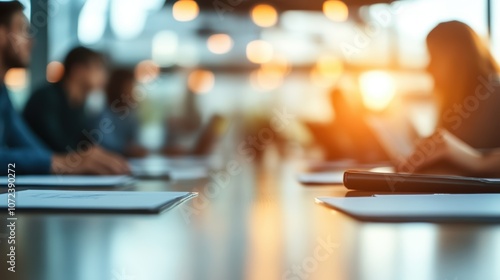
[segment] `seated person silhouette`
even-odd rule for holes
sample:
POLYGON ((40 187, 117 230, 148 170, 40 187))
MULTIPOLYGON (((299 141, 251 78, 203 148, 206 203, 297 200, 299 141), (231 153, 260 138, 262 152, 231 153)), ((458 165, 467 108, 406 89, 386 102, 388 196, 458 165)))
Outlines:
POLYGON ((475 32, 467 24, 457 21, 439 23, 429 34, 427 38, 427 45, 430 56, 430 62, 427 69, 434 80, 435 88, 434 92, 438 103, 438 124, 434 135, 420 142, 412 155, 402 164, 397 169, 402 172, 418 172, 432 170, 437 168, 452 169, 443 172, 475 176, 500 176, 500 124, 497 120, 500 108, 500 79, 498 75, 499 68, 490 51, 475 32))
POLYGON ((91 92, 102 88, 106 80, 106 73, 104 61, 102 57, 99 53, 83 47, 77 47, 70 51, 64 61, 64 67, 65 71, 62 80, 57 83, 45 85, 34 92, 27 103, 23 114, 26 122, 35 133, 52 151, 62 153, 71 152, 78 149, 83 142, 94 141, 88 137, 90 127, 91 127, 88 117, 85 112, 84 107, 88 96, 91 92))
POLYGON ((90 147, 83 153, 76 152, 66 153, 54 153, 39 140, 32 132, 18 113, 14 110, 4 82, 7 71, 13 68, 28 67, 31 56, 32 40, 26 35, 29 27, 29 22, 23 13, 24 7, 18 1, 0 2, 0 137, 0 165, 5 167, 0 169, 0 174, 5 175, 8 170, 7 166, 14 165, 16 174, 122 174, 130 172, 126 162, 120 157, 109 153, 97 147, 90 147), (22 40, 15 40, 22 37, 22 40))
POLYGON ((93 122, 94 129, 98 129, 103 121, 108 121, 112 123, 114 130, 107 133, 103 133, 103 138, 100 144, 104 148, 127 157, 145 157, 149 152, 143 147, 138 144, 139 128, 139 119, 137 113, 138 102, 134 95, 135 79, 134 74, 131 70, 125 69, 117 69, 112 72, 105 89, 107 105, 106 107, 93 122))

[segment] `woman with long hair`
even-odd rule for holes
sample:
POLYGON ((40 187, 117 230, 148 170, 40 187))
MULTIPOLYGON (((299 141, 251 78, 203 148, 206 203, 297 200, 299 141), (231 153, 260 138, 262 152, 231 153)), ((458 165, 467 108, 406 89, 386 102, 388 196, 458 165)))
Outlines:
POLYGON ((497 119, 500 113, 500 80, 498 74, 498 66, 487 46, 475 32, 467 25, 458 21, 450 21, 438 24, 429 34, 426 41, 430 57, 430 61, 427 70, 434 80, 435 94, 438 106, 438 121, 435 135, 419 143, 415 152, 403 165, 405 170, 420 170, 438 163, 445 162, 449 165, 457 167, 467 175, 495 175, 500 173, 500 123, 497 119))

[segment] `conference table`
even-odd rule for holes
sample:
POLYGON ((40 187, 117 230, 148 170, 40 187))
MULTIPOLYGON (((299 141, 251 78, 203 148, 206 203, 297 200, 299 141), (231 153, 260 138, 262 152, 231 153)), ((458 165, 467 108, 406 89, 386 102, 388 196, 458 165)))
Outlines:
POLYGON ((292 159, 262 165, 249 162, 228 176, 213 173, 209 179, 176 180, 145 179, 116 190, 144 191, 196 191, 200 196, 159 215, 84 214, 56 213, 32 213, 18 214, 16 265, 16 273, 7 272, 6 213, 1 213, 0 244, 0 279, 45 280, 192 280, 202 279, 229 280, 246 279, 250 280, 307 279, 373 279, 377 280, 424 279, 457 280, 468 279, 500 279, 500 226, 492 224, 368 223, 359 222, 335 211, 314 203, 317 196, 347 196, 347 190, 341 185, 314 187, 302 186, 296 179, 301 164, 292 159))

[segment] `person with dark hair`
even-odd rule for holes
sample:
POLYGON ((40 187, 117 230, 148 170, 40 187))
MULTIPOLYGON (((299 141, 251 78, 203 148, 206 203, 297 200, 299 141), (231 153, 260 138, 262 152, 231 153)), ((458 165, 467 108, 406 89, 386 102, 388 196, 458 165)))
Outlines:
POLYGON ((32 41, 28 34, 29 23, 23 13, 24 6, 15 0, 8 2, 0 2, 0 167, 0 174, 5 175, 8 170, 8 166, 15 167, 16 174, 118 174, 130 172, 126 162, 121 158, 106 152, 96 147, 91 147, 83 153, 74 152, 67 154, 55 154, 51 151, 35 136, 12 106, 4 81, 7 71, 12 68, 25 67, 29 64, 32 45, 32 41))
POLYGON ((467 24, 457 21, 439 23, 427 36, 427 45, 430 56, 430 62, 427 69, 434 81, 435 89, 435 96, 438 104, 438 123, 435 135, 420 142, 413 155, 400 165, 400 170, 413 170, 417 172, 438 166, 448 166, 463 174, 474 176, 500 176, 500 123, 496 120, 500 107, 500 85, 499 68, 487 46, 473 30, 467 24), (421 156, 424 151, 425 158, 421 156))
POLYGON ((105 89, 107 101, 107 106, 94 123, 95 129, 98 129, 103 121, 108 121, 112 124, 114 129, 108 133, 103 134, 103 139, 101 143, 102 147, 106 149, 128 157, 143 157, 147 155, 147 150, 138 144, 137 140, 139 133, 139 121, 136 110, 138 102, 134 95, 134 89, 136 81, 133 71, 126 69, 116 69, 111 74, 105 89))
POLYGON ((500 124, 492 120, 496 117, 500 106, 500 89, 499 68, 488 47, 473 29, 464 23, 457 21, 439 23, 427 36, 427 43, 430 59, 427 69, 434 81, 435 89, 434 93, 438 104, 438 127, 449 131, 473 147, 479 149, 488 149, 500 147, 500 124), (483 95, 488 97, 481 101, 483 95))
POLYGON ((77 47, 69 52, 64 61, 64 74, 62 80, 57 83, 44 86, 33 93, 24 110, 24 117, 27 123, 49 148, 56 152, 69 152, 78 148, 82 141, 90 141, 94 144, 99 144, 99 137, 88 138, 90 124, 85 113, 85 103, 89 94, 93 91, 103 88, 107 77, 104 60, 100 54, 87 48, 81 47, 77 47))

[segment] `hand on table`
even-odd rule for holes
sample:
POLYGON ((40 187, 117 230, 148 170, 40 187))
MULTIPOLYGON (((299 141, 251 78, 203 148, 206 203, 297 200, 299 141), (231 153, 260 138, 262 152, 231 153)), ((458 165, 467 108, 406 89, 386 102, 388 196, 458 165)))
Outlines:
POLYGON ((81 174, 104 175, 110 175, 129 174, 130 170, 127 161, 120 156, 107 151, 98 146, 94 146, 90 150, 82 152, 75 152, 65 155, 54 155, 52 161, 52 174, 81 174))

